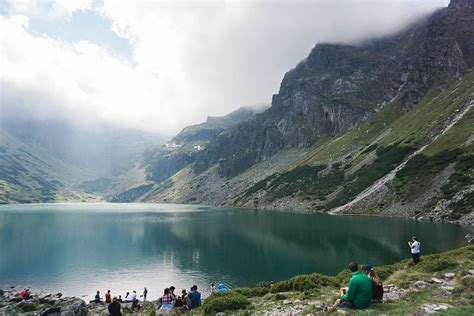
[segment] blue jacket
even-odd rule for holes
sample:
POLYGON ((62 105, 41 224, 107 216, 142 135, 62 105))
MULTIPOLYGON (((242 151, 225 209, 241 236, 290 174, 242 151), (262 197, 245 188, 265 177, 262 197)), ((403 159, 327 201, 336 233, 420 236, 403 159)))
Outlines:
POLYGON ((188 307, 191 309, 201 306, 201 293, 197 291, 190 291, 188 295, 190 301, 188 307))

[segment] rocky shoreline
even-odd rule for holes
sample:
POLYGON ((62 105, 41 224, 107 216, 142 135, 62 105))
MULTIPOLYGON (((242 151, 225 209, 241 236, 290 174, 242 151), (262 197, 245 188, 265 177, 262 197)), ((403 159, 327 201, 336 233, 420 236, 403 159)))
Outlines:
MULTIPOLYGON (((108 306, 105 302, 95 303, 87 303, 82 298, 71 296, 66 298, 62 293, 36 292, 32 291, 29 298, 23 299, 19 294, 23 287, 10 287, 6 289, 0 289, 0 315, 18 315, 31 316, 35 315, 64 316, 106 315, 109 315, 108 306)), ((154 301, 139 301, 140 310, 137 312, 132 311, 132 303, 122 303, 122 313, 127 314, 150 315, 159 309, 160 305, 157 299, 154 301)))

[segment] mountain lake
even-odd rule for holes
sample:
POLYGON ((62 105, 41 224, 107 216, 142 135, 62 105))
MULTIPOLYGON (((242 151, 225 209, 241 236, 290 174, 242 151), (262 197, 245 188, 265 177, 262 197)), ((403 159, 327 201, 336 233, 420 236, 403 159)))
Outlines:
POLYGON ((162 295, 164 288, 174 285, 178 293, 196 284, 206 297, 211 282, 226 284, 229 288, 255 285, 260 282, 278 281, 300 274, 320 273, 335 274, 344 269, 350 261, 377 265, 386 264, 410 257, 407 242, 412 235, 418 236, 423 254, 442 251, 465 245, 464 236, 473 230, 456 225, 389 218, 344 216, 239 209, 193 205, 127 204, 41 204, 0 206, 0 288, 11 286, 27 286, 36 291, 44 290, 91 299, 98 289, 103 294, 110 289, 113 296, 124 295, 128 291, 136 290, 140 295, 147 286, 149 299, 155 299, 162 295))

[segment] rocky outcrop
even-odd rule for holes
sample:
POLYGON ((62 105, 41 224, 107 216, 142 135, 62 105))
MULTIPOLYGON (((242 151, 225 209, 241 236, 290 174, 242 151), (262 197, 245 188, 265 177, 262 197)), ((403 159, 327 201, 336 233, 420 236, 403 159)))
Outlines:
POLYGON ((53 293, 31 293, 28 298, 24 299, 19 296, 20 288, 11 287, 0 291, 0 315, 35 315, 39 314, 63 316, 84 316, 88 314, 88 310, 85 303, 82 299, 75 297, 63 297, 61 293, 51 294, 53 293))
POLYGON ((151 149, 145 153, 142 165, 146 170, 147 180, 157 182, 162 181, 188 165, 193 163, 211 141, 215 140, 224 130, 234 125, 248 120, 266 108, 264 107, 242 107, 222 117, 208 117, 205 123, 189 126, 185 128, 168 142, 165 146, 162 146, 157 149, 151 149))
POLYGON ((226 177, 233 177, 258 162, 264 160, 283 148, 290 147, 304 147, 313 144, 320 136, 334 136, 355 127, 369 115, 397 97, 405 110, 409 110, 415 104, 433 87, 445 87, 450 80, 464 76, 469 68, 474 65, 474 17, 471 1, 460 0, 451 2, 449 7, 439 11, 429 18, 392 37, 370 41, 359 46, 324 44, 317 44, 308 57, 285 75, 278 94, 273 96, 272 105, 268 110, 250 120, 225 131, 218 136, 197 159, 194 170, 199 173, 219 163, 219 175, 226 177))

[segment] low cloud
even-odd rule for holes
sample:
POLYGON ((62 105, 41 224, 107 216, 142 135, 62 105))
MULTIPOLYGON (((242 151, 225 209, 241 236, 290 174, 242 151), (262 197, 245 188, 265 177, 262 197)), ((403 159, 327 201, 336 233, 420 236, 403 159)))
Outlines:
POLYGON ((39 12, 37 6, 17 4, 17 9, 10 5, 8 14, 0 17, 0 27, 2 34, 0 93, 2 112, 12 116, 29 114, 47 119, 49 117, 75 121, 104 121, 136 129, 172 134, 185 126, 202 121, 209 115, 223 115, 242 105, 269 104, 273 93, 277 93, 283 75, 305 57, 317 42, 355 43, 368 38, 390 34, 440 7, 447 5, 447 1, 430 0, 368 1, 360 0, 305 1, 210 2, 206 3, 194 2, 105 1, 99 3, 90 1, 71 1, 72 5, 64 6, 66 2, 56 1, 47 7, 53 19, 70 19, 79 10, 91 10, 111 22, 113 31, 130 42, 133 54, 131 61, 86 40, 72 43, 37 33, 29 25, 29 19, 39 12))

